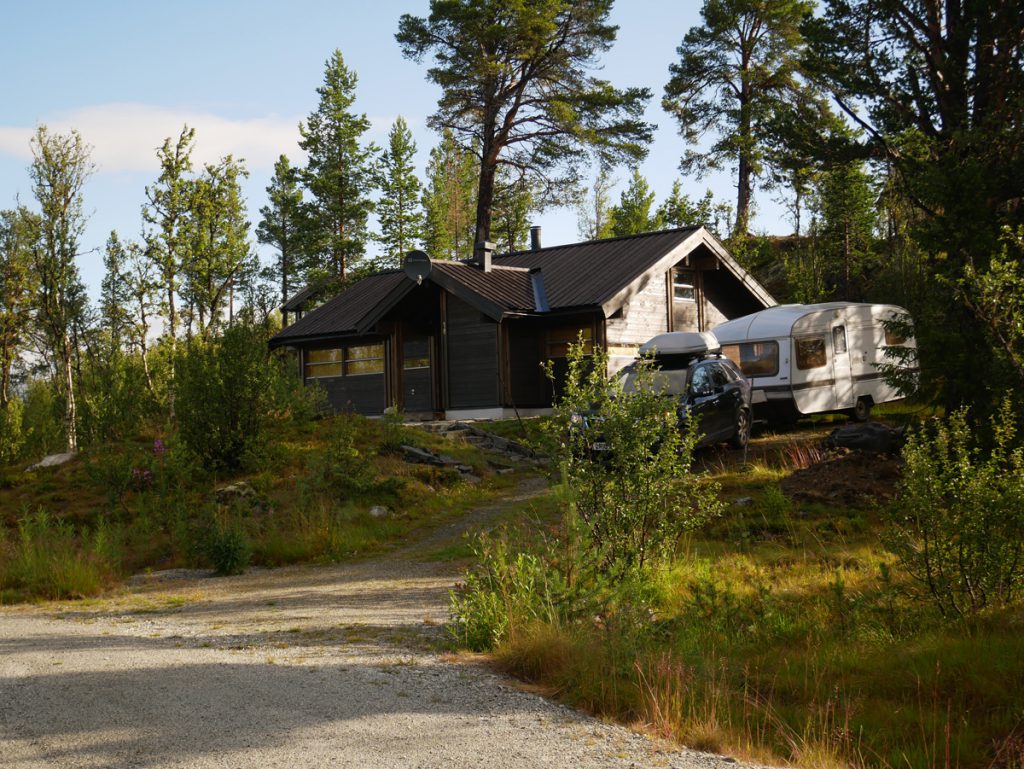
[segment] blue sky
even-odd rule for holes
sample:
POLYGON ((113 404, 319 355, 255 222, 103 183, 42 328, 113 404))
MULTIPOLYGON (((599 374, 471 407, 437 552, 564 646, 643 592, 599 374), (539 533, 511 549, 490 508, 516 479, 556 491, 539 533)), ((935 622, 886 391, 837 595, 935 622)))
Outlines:
MULTIPOLYGON (((401 13, 427 15, 429 0, 378 0, 368 3, 345 0, 293 0, 287 3, 258 0, 187 0, 171 3, 52 0, 44 4, 7 1, 4 5, 5 44, 0 49, 0 71, 7 73, 0 103, 0 208, 14 207, 16 198, 33 205, 26 169, 30 161, 29 138, 39 122, 61 132, 75 127, 92 147, 97 170, 84 191, 90 221, 82 244, 81 271, 94 294, 102 277, 102 246, 112 228, 126 238, 139 236, 144 189, 158 175, 155 148, 187 124, 196 129, 196 162, 211 162, 228 153, 244 158, 251 175, 244 186, 251 220, 255 225, 276 157, 283 152, 300 164, 297 124, 315 108, 326 59, 336 47, 359 76, 356 107, 372 120, 369 138, 382 145, 394 118, 401 113, 411 125, 419 148, 418 163, 421 172, 435 137, 424 123, 436 105, 437 90, 423 78, 427 67, 404 59, 393 36, 401 13)), ((603 58, 604 76, 618 86, 645 85, 654 91, 647 118, 659 126, 651 153, 640 169, 662 199, 679 176, 678 161, 684 149, 673 121, 659 106, 668 67, 686 30, 700 21, 698 0, 619 0, 612 15, 620 30, 617 45, 603 58)), ((560 208, 535 216, 547 245, 578 241, 576 212, 560 208)), ((788 224, 767 193, 759 193, 756 229, 772 233, 788 231, 788 224)), ((728 174, 684 181, 684 190, 698 198, 708 186, 721 198, 734 203, 735 190, 728 174)), ((615 176, 624 183, 630 169, 618 169, 615 176)))

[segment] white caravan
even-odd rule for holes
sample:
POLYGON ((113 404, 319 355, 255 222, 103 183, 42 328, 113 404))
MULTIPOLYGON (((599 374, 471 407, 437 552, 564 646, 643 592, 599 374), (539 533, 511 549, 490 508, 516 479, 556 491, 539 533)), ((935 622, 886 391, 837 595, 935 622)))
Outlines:
POLYGON ((713 332, 721 344, 721 352, 735 363, 753 383, 753 407, 769 419, 791 420, 800 415, 827 412, 845 412, 860 420, 868 419, 872 405, 902 398, 897 390, 883 379, 878 367, 882 363, 897 363, 895 359, 886 354, 885 348, 897 346, 916 347, 913 338, 905 339, 885 329, 884 321, 909 317, 907 311, 896 305, 832 302, 809 305, 779 305, 715 326, 713 332))

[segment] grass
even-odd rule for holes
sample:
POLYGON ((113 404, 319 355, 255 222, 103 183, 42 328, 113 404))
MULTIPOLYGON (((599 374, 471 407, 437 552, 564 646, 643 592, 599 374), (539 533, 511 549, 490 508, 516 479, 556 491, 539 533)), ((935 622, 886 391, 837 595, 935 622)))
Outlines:
POLYGON ((247 460, 245 472, 221 478, 192 463, 170 437, 160 436, 167 451, 154 452, 154 436, 93 449, 63 466, 24 473, 22 468, 5 468, 0 490, 0 604, 25 600, 78 598, 101 593, 119 584, 126 575, 146 570, 217 565, 212 558, 230 571, 241 567, 251 555, 251 564, 270 566, 304 562, 324 562, 373 555, 492 498, 516 482, 513 476, 494 476, 485 455, 475 446, 382 421, 343 415, 313 422, 278 424, 261 450, 247 460), (480 484, 467 483, 455 470, 408 464, 389 447, 396 442, 413 443, 454 457, 484 481, 480 484), (251 491, 235 501, 217 497, 214 490, 243 481, 251 491), (376 504, 389 508, 386 516, 373 518, 368 512, 376 504))
POLYGON ((890 556, 880 545, 881 512, 877 504, 835 505, 796 503, 784 494, 781 485, 797 470, 814 463, 813 444, 824 432, 812 427, 781 436, 760 437, 751 447, 746 463, 712 452, 701 458, 721 485, 728 512, 683 542, 678 557, 655 576, 661 598, 654 617, 639 626, 594 621, 563 625, 558 620, 517 627, 493 653, 498 665, 545 691, 598 714, 640 726, 693 747, 762 762, 812 767, 879 767, 907 769, 1017 769, 1024 766, 1024 610, 1020 606, 991 611, 973 626, 946 623, 927 605, 912 600, 890 556))

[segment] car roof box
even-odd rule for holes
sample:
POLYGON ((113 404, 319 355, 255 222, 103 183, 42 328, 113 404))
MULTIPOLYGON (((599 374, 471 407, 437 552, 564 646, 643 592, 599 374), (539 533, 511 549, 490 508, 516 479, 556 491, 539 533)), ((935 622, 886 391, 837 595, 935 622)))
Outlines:
POLYGON ((644 355, 699 355, 719 352, 721 348, 719 341, 712 332, 669 332, 655 336, 639 348, 639 354, 644 355))

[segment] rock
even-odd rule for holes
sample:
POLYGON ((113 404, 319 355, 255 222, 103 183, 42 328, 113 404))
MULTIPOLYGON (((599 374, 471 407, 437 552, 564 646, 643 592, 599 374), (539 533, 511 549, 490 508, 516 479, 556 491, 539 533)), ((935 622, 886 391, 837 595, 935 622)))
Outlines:
POLYGON ((257 495, 255 489, 246 481, 240 481, 217 489, 216 488, 214 493, 216 502, 222 505, 227 505, 239 500, 247 500, 254 499, 257 495))
POLYGON ((462 480, 474 485, 481 483, 483 481, 480 477, 470 473, 462 474, 462 480))
POLYGON ((403 453, 403 457, 406 462, 436 466, 444 466, 445 464, 439 456, 430 451, 407 445, 401 445, 400 448, 403 453))
POLYGON ((745 497, 740 497, 736 499, 732 502, 733 506, 742 507, 749 506, 753 501, 752 497, 747 496, 745 497))
POLYGON ((826 440, 826 446, 830 448, 844 448, 865 451, 870 453, 891 454, 896 454, 903 442, 903 431, 894 429, 876 422, 869 422, 864 424, 849 425, 835 429, 826 440))
POLYGON ((374 518, 379 519, 387 517, 390 511, 386 506, 380 505, 374 505, 369 510, 369 515, 374 518))
POLYGON ((70 461, 78 455, 74 452, 54 454, 46 456, 39 462, 28 467, 25 472, 31 472, 41 468, 53 467, 62 465, 70 461))

